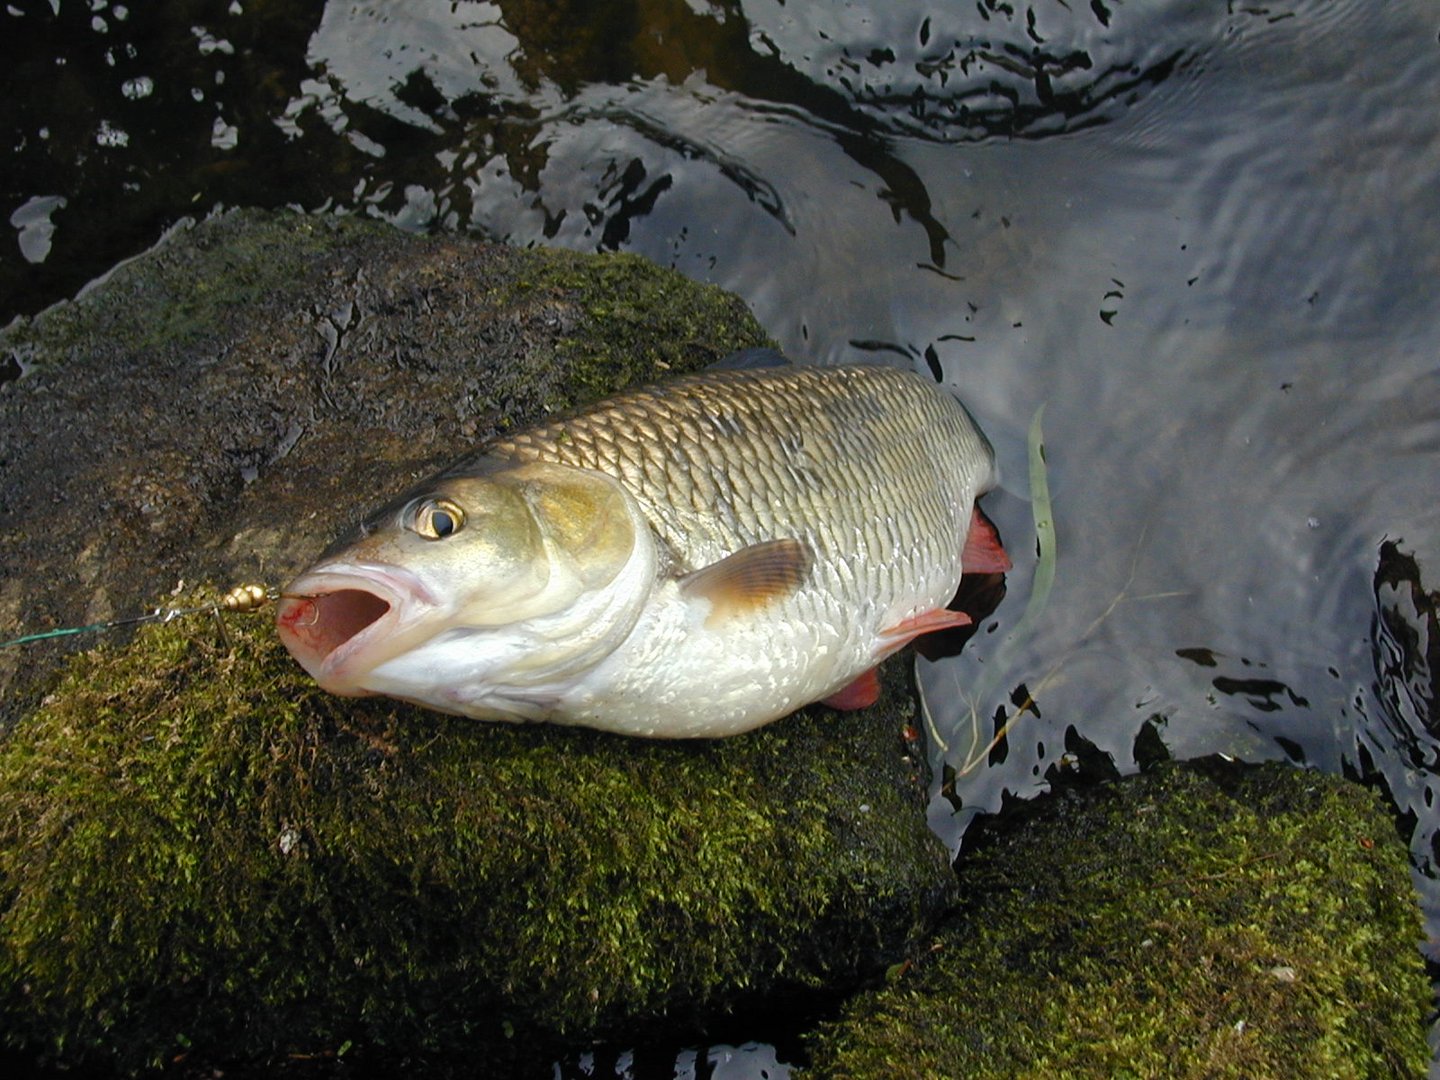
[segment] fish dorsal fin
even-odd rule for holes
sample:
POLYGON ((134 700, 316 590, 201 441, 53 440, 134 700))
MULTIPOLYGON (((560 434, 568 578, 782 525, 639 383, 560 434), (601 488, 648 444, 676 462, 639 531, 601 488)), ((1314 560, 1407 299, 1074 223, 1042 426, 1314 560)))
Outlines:
POLYGON ((794 539, 780 539, 751 545, 679 579, 680 590, 688 596, 708 599, 713 607, 705 623, 711 627, 719 620, 752 612, 774 601, 793 594, 805 581, 813 561, 813 554, 807 542, 794 539))
POLYGON ((788 367, 793 367, 790 361, 777 351, 767 347, 758 347, 736 351, 706 367, 706 371, 743 370, 755 370, 788 367))

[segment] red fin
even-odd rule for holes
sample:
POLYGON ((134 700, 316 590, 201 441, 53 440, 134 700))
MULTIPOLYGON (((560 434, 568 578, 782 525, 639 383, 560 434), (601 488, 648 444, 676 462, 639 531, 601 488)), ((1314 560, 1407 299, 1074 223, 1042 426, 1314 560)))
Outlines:
POLYGON ((712 602, 712 611, 706 621, 708 626, 733 615, 751 612, 772 601, 791 594, 803 584, 813 561, 811 550, 805 542, 793 539, 781 539, 751 545, 680 579, 680 587, 685 593, 706 598, 712 602))
POLYGON ((972 512, 972 522, 966 538, 962 554, 962 569, 965 574, 976 573, 1003 573, 1011 569, 1013 564, 1008 554, 1003 548, 996 528, 976 506, 972 512))
POLYGON ((938 608, 910 618, 881 632, 882 646, 882 656, 887 656, 922 635, 937 631, 970 625, 973 620, 967 613, 946 608, 938 608))
POLYGON ((871 706, 878 700, 880 693, 880 685, 876 669, 872 668, 867 670, 850 683, 835 693, 823 699, 823 704, 839 710, 852 711, 871 706))

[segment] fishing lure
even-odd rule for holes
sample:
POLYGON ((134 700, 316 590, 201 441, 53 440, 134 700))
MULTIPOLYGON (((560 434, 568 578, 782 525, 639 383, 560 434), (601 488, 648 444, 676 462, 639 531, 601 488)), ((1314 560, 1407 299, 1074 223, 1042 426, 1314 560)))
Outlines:
POLYGON ((24 635, 0 643, 0 648, 18 646, 61 637, 94 632, 105 632, 127 626, 153 622, 167 623, 177 618, 198 614, 210 614, 214 616, 224 640, 229 643, 220 615, 222 611, 240 614, 254 613, 262 610, 270 603, 279 598, 279 592, 260 584, 241 584, 232 588, 221 598, 197 606, 173 608, 160 607, 148 613, 74 627, 66 627, 24 635))

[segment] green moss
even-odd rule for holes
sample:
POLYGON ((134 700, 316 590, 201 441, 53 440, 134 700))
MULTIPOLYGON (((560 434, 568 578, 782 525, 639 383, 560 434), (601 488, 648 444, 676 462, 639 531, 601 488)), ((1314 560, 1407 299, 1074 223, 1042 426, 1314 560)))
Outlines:
MULTIPOLYGON (((202 618, 143 630, 132 643, 77 656, 61 677, 30 651, 20 693, 0 694, 8 723, 0 747, 0 1028, 10 1043, 72 1063, 90 1058, 127 1066, 164 1059, 179 1046, 213 1058, 331 1050, 352 1039, 408 1053, 522 1046, 536 1065, 534 1039, 582 1039, 670 1019, 684 1025, 787 988, 844 985, 896 958, 954 892, 941 847, 924 828, 922 766, 903 762, 898 733, 913 697, 893 672, 885 709, 842 718, 824 709, 721 744, 653 744, 549 727, 513 729, 319 694, 278 646, 268 619, 231 619, 232 651, 202 618)), ((47 540, 8 536, 15 623, 26 630, 144 609, 177 579, 227 582, 297 569, 353 516, 413 475, 489 435, 632 384, 691 369, 766 339, 742 301, 634 257, 517 250, 453 236, 408 237, 374 223, 242 210, 209 220, 120 269, 83 297, 6 332, 46 373, 16 384, 12 473, 33 484, 15 506, 44 505, 47 540), (64 522, 55 488, 91 491, 130 530, 64 522)))
POLYGON ((1060 796, 1038 807, 1022 827, 982 846, 962 861, 961 890, 974 900, 964 918, 938 938, 931 957, 887 986, 849 1002, 842 1018, 812 1037, 813 1075, 831 1078, 964 1077, 1387 1077, 1424 1075, 1427 1057, 1424 1025, 1431 998, 1416 946, 1420 930, 1403 847, 1373 793, 1334 778, 1273 767, 1212 773, 1169 767, 1089 794, 1060 796))
POLYGON ((518 253, 514 282, 500 301, 506 307, 522 296, 537 304, 561 296, 577 301, 580 319, 555 345, 552 361, 565 369, 564 395, 549 403, 553 409, 569 408, 627 387, 701 367, 741 348, 772 345, 741 300, 716 286, 699 285, 633 254, 591 255, 532 248, 518 253))
MULTIPOLYGON (((79 298, 0 331, 0 351, 14 352, 36 370, 0 394, 0 467, 13 528, 0 531, 0 638, 133 612, 179 581, 280 580, 300 568, 361 513, 500 432, 509 432, 628 385, 702 367, 731 351, 764 342, 764 333, 739 299, 633 256, 515 249, 449 233, 414 237, 377 222, 242 209, 209 218, 117 269, 79 298), (87 494, 56 503, 55 490, 87 494), (96 529, 95 507, 103 507, 105 528, 96 529)), ((0 724, 7 724, 34 703, 31 674, 59 651, 36 647, 25 654, 0 650, 0 724)))
POLYGON ((900 717, 911 707, 907 681, 892 672, 881 711, 842 717, 820 709, 735 740, 660 744, 545 726, 514 728, 443 717, 378 700, 357 703, 320 694, 282 653, 265 618, 231 617, 229 650, 204 619, 145 629, 131 645, 77 656, 59 689, 0 746, 0 1000, 7 1039, 72 1061, 96 1057, 126 1065, 159 1061, 182 1045, 229 1057, 328 1049, 354 1038, 411 1052, 521 1046, 533 1057, 533 1039, 625 1032, 663 1016, 689 1023, 766 990, 850 982, 897 957, 954 889, 943 851, 923 825, 921 767, 901 762, 900 717))
POLYGON ((197 224, 185 222, 157 246, 115 268, 73 300, 56 304, 32 320, 20 320, 5 329, 4 342, 42 364, 68 360, 95 335, 103 335, 108 349, 138 357, 155 348, 202 344, 251 318, 277 291, 298 288, 323 276, 325 262, 352 250, 360 253, 385 243, 396 234, 388 224, 361 219, 249 210, 218 215, 197 224))

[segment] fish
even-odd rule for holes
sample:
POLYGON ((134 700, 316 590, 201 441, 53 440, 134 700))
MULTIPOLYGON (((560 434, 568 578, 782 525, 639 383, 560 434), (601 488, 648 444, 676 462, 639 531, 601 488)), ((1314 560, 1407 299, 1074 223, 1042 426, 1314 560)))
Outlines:
POLYGON ((743 362, 618 394, 570 415, 488 441, 456 463, 373 512, 283 590, 275 621, 285 647, 325 691, 348 696, 381 695, 480 720, 569 724, 649 738, 725 737, 748 731, 820 700, 841 709, 865 707, 878 697, 877 664, 922 634, 970 624, 970 615, 946 608, 964 573, 1006 571, 1011 560, 975 500, 996 483, 995 452, 956 396, 913 371, 879 365, 763 367, 743 362))

